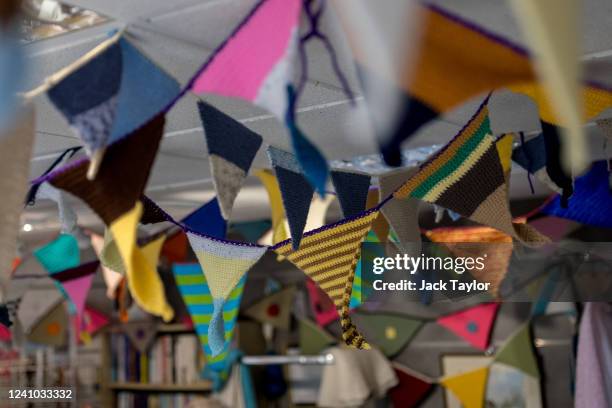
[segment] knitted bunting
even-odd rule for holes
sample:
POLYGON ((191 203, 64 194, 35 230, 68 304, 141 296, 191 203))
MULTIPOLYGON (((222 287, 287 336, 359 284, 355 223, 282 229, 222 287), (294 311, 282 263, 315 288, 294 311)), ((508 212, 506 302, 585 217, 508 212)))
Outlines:
POLYGON ((68 315, 63 304, 64 303, 59 303, 49 311, 48 314, 36 323, 26 337, 29 342, 58 347, 66 345, 68 324, 68 315))
POLYGON ((469 256, 479 256, 486 255, 483 259, 484 266, 482 270, 473 269, 468 273, 478 281, 490 283, 489 292, 495 296, 497 296, 500 285, 506 275, 513 250, 512 237, 493 228, 481 226, 473 227, 442 228, 426 231, 425 235, 433 242, 443 243, 456 257, 469 256))
POLYGON ((339 170, 333 170, 331 173, 331 178, 342 209, 343 216, 347 218, 356 216, 365 210, 368 193, 370 185, 371 177, 368 175, 339 170))
POLYGON ((437 319, 437 323, 453 332, 467 341, 473 346, 481 350, 485 350, 489 347, 490 335, 495 319, 499 305, 498 303, 484 303, 464 310, 443 316, 437 319))
POLYGON ((224 219, 229 220, 234 201, 248 173, 254 158, 262 143, 262 137, 243 125, 205 102, 199 101, 198 106, 206 137, 211 171, 216 192, 224 219))
POLYGON ((398 379, 398 384, 389 390, 389 396, 392 402, 394 408, 415 408, 425 399, 433 387, 432 383, 418 377, 405 368, 397 364, 393 364, 393 368, 398 379))
POLYGON ((53 274, 64 270, 77 267, 80 263, 80 251, 77 240, 73 235, 67 234, 60 234, 56 239, 46 245, 35 250, 34 255, 38 261, 42 264, 49 274, 53 274))
MULTIPOLYGON (((401 250, 415 252, 420 251, 420 246, 414 246, 421 242, 418 214, 419 201, 408 197, 401 199, 394 197, 381 208, 382 213, 398 238, 401 250)), ((417 170, 412 168, 379 176, 380 191, 379 189, 380 199, 382 200, 393 193, 397 189, 403 185, 409 177, 415 173, 417 170)))
POLYGON ((239 246, 193 234, 187 233, 188 238, 192 248, 197 257, 207 281, 213 300, 213 311, 209 327, 208 339, 212 355, 216 356, 224 350, 224 329, 223 308, 232 291, 246 273, 266 252, 266 247, 246 246, 239 246))
POLYGON ((93 280, 94 275, 97 270, 99 265, 99 261, 94 261, 76 267, 58 272, 52 273, 51 276, 62 287, 64 296, 70 301, 74 308, 76 328, 80 330, 85 302, 93 280))
POLYGON ((79 68, 67 75, 48 91, 49 98, 65 117, 75 131, 83 141, 90 155, 112 143, 132 133, 151 120, 162 111, 179 95, 180 89, 178 82, 165 73, 125 38, 121 38, 95 55, 86 55, 79 63, 79 68))
POLYGON ((91 244, 97 257, 100 259, 103 278, 107 288, 106 294, 109 299, 115 299, 116 295, 117 288, 123 277, 121 273, 110 268, 106 264, 101 255, 104 247, 104 237, 94 233, 90 235, 91 244))
MULTIPOLYGON (((372 230, 377 237, 379 242, 387 242, 390 228, 389 224, 383 214, 379 213, 377 217, 374 221, 372 225, 372 230)), ((369 191, 366 204, 366 208, 370 209, 378 205, 380 199, 378 190, 373 189, 369 191)))
POLYGON ((487 104, 485 102, 466 126, 437 154, 421 166, 418 172, 394 193, 394 198, 401 199, 411 197, 442 206, 476 222, 491 226, 525 243, 534 244, 546 242, 546 238, 525 224, 514 224, 511 217, 508 198, 508 189, 502 164, 510 158, 500 158, 489 124, 487 104))
POLYGON ((30 290, 25 293, 22 298, 18 309, 16 315, 25 334, 29 333, 36 324, 38 322, 59 304, 62 304, 63 296, 55 287, 50 289, 36 290, 30 290))
POLYGON ((64 233, 74 233, 77 228, 77 216, 73 208, 68 204, 66 194, 58 189, 52 186, 47 182, 40 185, 36 193, 36 199, 49 199, 53 201, 57 204, 61 226, 61 231, 64 233))
POLYGON ((598 161, 593 163, 591 169, 586 173, 575 180, 574 193, 571 200, 568 204, 567 208, 563 208, 562 203, 562 197, 558 195, 544 206, 541 210, 542 213, 572 220, 584 224, 599 227, 612 228, 612 193, 610 192, 609 175, 607 164, 605 161, 598 161))
POLYGON ((336 340, 328 333, 321 328, 317 324, 305 319, 299 319, 299 346, 302 354, 309 355, 314 355, 319 354, 329 346, 336 343, 336 340))
POLYGON ((316 283, 312 279, 308 278, 306 284, 309 296, 309 300, 313 314, 317 323, 320 327, 323 327, 338 319, 339 316, 334 303, 316 283))
POLYGON ((367 349, 369 346, 363 337, 357 330, 349 315, 349 305, 352 291, 355 269, 361 250, 361 243, 367 234, 374 220, 378 215, 378 211, 370 211, 357 218, 347 220, 312 231, 304 235, 303 244, 298 250, 293 249, 292 241, 283 242, 273 248, 278 253, 286 257, 318 284, 333 301, 337 311, 341 318, 342 336, 347 345, 354 347, 367 349))
POLYGON ((214 308, 213 301, 213 296, 204 274, 200 265, 196 264, 173 264, 173 271, 176 283, 189 312, 206 357, 206 370, 205 375, 215 383, 215 388, 226 381, 229 375, 230 367, 225 363, 233 336, 234 330, 244 286, 246 275, 241 278, 232 290, 223 306, 224 332, 224 341, 221 353, 213 354, 209 342, 209 327, 211 323, 214 308))
MULTIPOLYGON (((547 146, 543 133, 522 143, 513 150, 512 156, 512 160, 521 166, 530 174, 534 175, 543 183, 556 192, 561 192, 561 190, 551 179, 548 174, 547 163, 547 146)), ((570 179, 570 186, 572 186, 573 181, 570 179)))
POLYGON ((397 314, 380 312, 381 313, 362 313, 358 314, 359 320, 363 325, 372 343, 384 353, 388 357, 393 357, 400 353, 419 331, 423 324, 423 321, 414 319, 397 314))
POLYGON ((302 173, 300 166, 294 156, 282 150, 270 146, 267 151, 271 163, 274 168, 282 195, 282 199, 287 217, 291 234, 293 250, 299 248, 301 239, 306 223, 311 202, 313 197, 314 191, 302 173))
POLYGON ((12 117, 14 124, 11 129, 4 129, 0 134, 0 172, 5 176, 0 178, 0 191, 2 191, 2 200, 0 200, 0 284, 4 285, 5 281, 10 274, 12 263, 17 253, 17 239, 20 226, 20 215, 23 208, 23 199, 27 191, 30 158, 34 139, 34 113, 29 107, 26 112, 16 118, 12 117))
POLYGON ((267 296, 247 308, 244 312, 244 314, 262 323, 269 324, 275 327, 286 330, 289 329, 291 312, 296 290, 295 286, 289 286, 267 296))
POLYGON ((513 0, 511 4, 526 35, 526 40, 530 43, 535 59, 535 68, 550 101, 551 109, 564 124, 564 128, 566 148, 565 158, 573 158, 572 164, 580 168, 586 163, 587 147, 582 123, 583 109, 583 103, 580 88, 581 70, 579 33, 580 9, 578 3, 573 0, 564 0, 560 1, 550 0, 534 2, 527 0, 513 0))
POLYGON ((123 325, 123 329, 126 335, 130 340, 134 347, 141 353, 146 353, 152 344, 156 336, 157 332, 156 324, 152 321, 141 321, 137 322, 131 322, 123 325))
POLYGON ((481 368, 454 376, 443 378, 440 382, 443 386, 452 392, 460 402, 464 408, 483 408, 485 405, 485 394, 488 377, 489 367, 486 366, 481 368))
POLYGON ((525 323, 513 334, 510 337, 500 349, 496 352, 494 362, 501 363, 518 369, 526 374, 539 379, 539 371, 537 361, 534 352, 530 331, 530 327, 529 323, 525 323))
POLYGON ((161 255, 165 260, 169 264, 185 262, 188 254, 188 240, 186 234, 182 230, 167 238, 162 249, 161 255))
POLYGON ((99 311, 90 307, 86 306, 83 315, 83 328, 86 333, 90 336, 96 333, 101 329, 110 323, 110 319, 99 311))
POLYGON ((226 238, 227 226, 226 220, 222 217, 222 210, 220 207, 218 199, 215 197, 208 202, 185 217, 182 221, 190 230, 216 238, 222 239, 226 238))
POLYGON ((272 231, 272 244, 275 244, 288 238, 287 232, 285 226, 286 220, 285 211, 283 207, 283 201, 279 185, 277 180, 270 170, 264 169, 256 172, 255 174, 260 180, 266 189, 268 195, 269 203, 271 209, 272 231))
POLYGON ((116 219, 132 209, 141 196, 147 181, 162 135, 165 121, 161 114, 125 138, 109 147, 106 152, 104 161, 94 181, 87 180, 86 176, 89 160, 81 161, 74 165, 67 166, 48 175, 51 184, 58 188, 65 190, 85 201, 100 217, 106 225, 110 225, 116 219), (104 163, 113 163, 105 166, 104 163), (133 159, 138 156, 138 160, 133 159))
POLYGON ((123 263, 129 289, 137 304, 144 310, 156 316, 160 316, 166 321, 170 321, 174 315, 174 311, 166 300, 165 289, 157 271, 157 265, 165 236, 160 237, 141 248, 136 244, 138 221, 142 214, 142 203, 137 202, 134 208, 118 218, 110 226, 110 230, 123 263))
POLYGON ((122 259, 118 248, 116 242, 110 229, 107 227, 104 232, 104 238, 103 247, 100 255, 100 259, 102 264, 118 272, 123 275, 125 272, 125 266, 122 259))

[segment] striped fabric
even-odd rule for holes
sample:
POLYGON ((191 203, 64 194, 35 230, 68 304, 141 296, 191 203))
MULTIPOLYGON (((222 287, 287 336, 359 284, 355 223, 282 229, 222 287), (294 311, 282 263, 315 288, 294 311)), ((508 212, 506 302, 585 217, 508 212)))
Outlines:
POLYGON ((507 185, 504 167, 508 166, 509 157, 500 158, 499 152, 512 153, 509 149, 499 150, 491 133, 487 106, 485 102, 474 116, 455 138, 438 153, 421 166, 418 172, 399 188, 393 195, 397 198, 413 197, 446 208, 474 221, 500 230, 525 243, 545 242, 546 238, 540 235, 537 231, 525 224, 513 224, 509 206, 507 185))
POLYGON ((226 362, 229 347, 232 340, 244 286, 246 275, 242 277, 238 283, 233 289, 223 307, 224 327, 224 335, 225 339, 223 350, 214 357, 208 341, 209 324, 213 314, 213 298, 208 283, 200 265, 195 264, 173 264, 173 271, 176 283, 186 305, 206 357, 206 367, 205 376, 215 382, 216 388, 227 380, 230 372, 226 362))
POLYGON ((306 233, 302 239, 299 250, 293 250, 290 240, 281 243, 273 249, 279 254, 285 257, 303 271, 320 286, 323 291, 331 298, 341 319, 342 336, 347 345, 362 349, 368 349, 369 345, 357 330, 349 315, 349 307, 354 281, 355 270, 361 251, 361 244, 370 229, 373 221, 378 215, 378 211, 371 211, 359 217, 328 226, 306 233))

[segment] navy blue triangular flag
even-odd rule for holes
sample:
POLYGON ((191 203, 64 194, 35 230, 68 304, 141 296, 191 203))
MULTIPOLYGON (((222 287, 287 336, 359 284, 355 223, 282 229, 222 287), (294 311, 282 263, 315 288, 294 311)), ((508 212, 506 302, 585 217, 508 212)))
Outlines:
POLYGON ((182 222, 191 229, 196 232, 201 233, 214 238, 225 239, 226 236, 227 224, 224 218, 222 217, 219 203, 216 197, 197 209, 183 219, 182 222))
POLYGON ((222 216, 229 220, 235 199, 248 173, 256 154, 262 143, 261 136, 207 103, 200 101, 198 107, 205 132, 213 181, 221 209, 222 216))
POLYGON ((331 174, 332 181, 339 200, 344 217, 354 217, 365 210, 366 204, 371 178, 369 175, 337 170, 333 170, 331 174))
POLYGON ((275 171, 279 185, 292 239, 292 245, 294 249, 298 249, 303 234, 314 193, 314 189, 305 177, 296 159, 292 154, 270 146, 268 149, 268 155, 271 163, 275 171))

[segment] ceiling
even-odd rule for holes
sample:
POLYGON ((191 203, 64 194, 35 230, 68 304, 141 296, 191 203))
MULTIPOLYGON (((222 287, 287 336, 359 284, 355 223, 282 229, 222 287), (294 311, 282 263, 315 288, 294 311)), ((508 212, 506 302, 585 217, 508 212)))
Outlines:
MULTIPOLYGON (((28 88, 33 88, 49 75, 75 60, 106 38, 110 30, 127 26, 128 38, 167 71, 184 84, 218 44, 222 42, 240 20, 254 4, 253 0, 71 0, 71 4, 93 10, 110 18, 108 23, 26 45, 31 64, 28 88)), ((308 49, 310 78, 298 108, 298 122, 311 140, 318 145, 329 159, 346 159, 356 155, 376 153, 376 148, 348 50, 330 14, 326 26, 332 29, 332 38, 340 59, 340 64, 357 96, 355 106, 345 96, 331 68, 327 54, 319 42, 310 43, 308 49)), ((147 194, 173 215, 180 217, 214 196, 202 127, 196 111, 196 97, 188 94, 169 113, 164 138, 147 189, 147 194)), ((582 36, 584 59, 589 61, 589 76, 611 83, 612 45, 612 3, 608 0, 588 0, 583 2, 584 20, 582 36)), ((35 100, 37 108, 37 138, 31 165, 31 177, 39 176, 62 150, 80 144, 65 121, 43 95, 35 100)), ((431 1, 516 42, 524 43, 506 3, 477 0, 435 0, 431 1)), ((498 91, 493 97, 490 105, 492 125, 495 132, 518 131, 536 132, 539 128, 534 104, 525 97, 498 91)), ((289 149, 285 128, 270 114, 245 102, 206 95, 206 100, 263 136, 266 143, 289 149)), ((446 143, 474 113, 479 101, 475 100, 423 129, 406 147, 446 143)), ((255 178, 250 177, 237 201, 234 213, 235 220, 266 218, 270 215, 267 196, 255 178)), ((24 214, 24 221, 33 225, 34 231, 23 234, 23 238, 43 236, 58 230, 57 212, 51 203, 41 202, 24 214)), ((370 6, 374 19, 383 20, 387 11, 403 0, 377 0, 375 7, 370 6)), ((525 178, 519 173, 513 178, 512 197, 524 197, 530 194, 525 178)), ((602 138, 597 129, 592 123, 587 125, 594 157, 600 157, 602 138)), ((77 204, 81 224, 94 228, 100 226, 99 220, 81 204, 77 204)), ((268 167, 262 148, 255 161, 255 167, 268 167)), ((540 186, 538 192, 545 195, 546 190, 540 186)))

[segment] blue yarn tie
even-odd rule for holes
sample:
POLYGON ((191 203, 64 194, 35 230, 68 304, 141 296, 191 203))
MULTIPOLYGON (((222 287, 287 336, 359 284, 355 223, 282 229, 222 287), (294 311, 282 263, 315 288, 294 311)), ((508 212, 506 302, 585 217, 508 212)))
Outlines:
POLYGON ((225 334, 223 314, 223 307, 226 300, 219 298, 213 300, 213 311, 209 325, 208 336, 209 347, 210 347, 213 358, 223 352, 225 343, 225 334))

